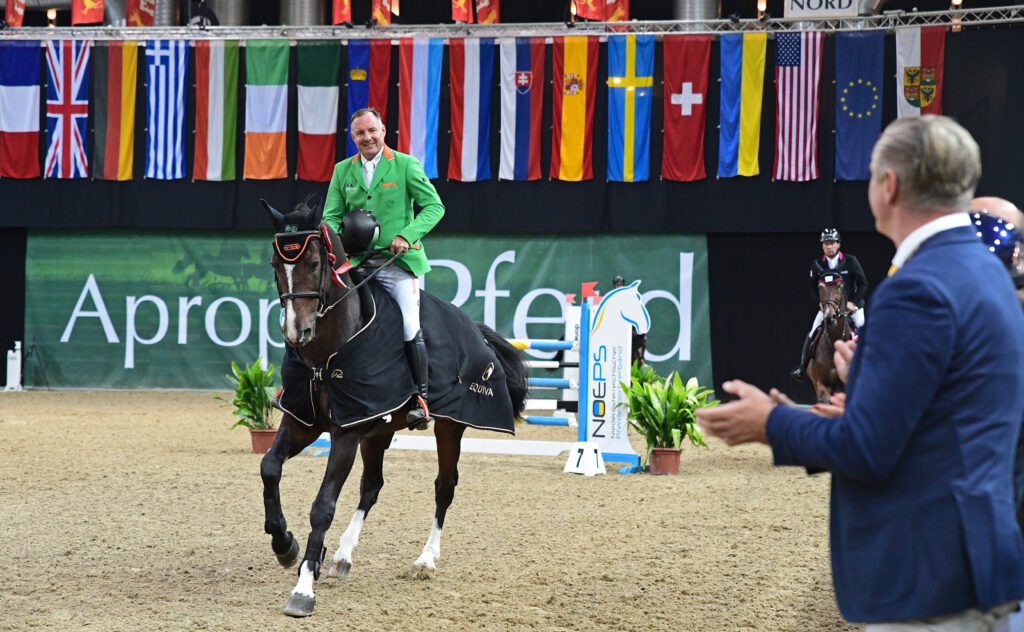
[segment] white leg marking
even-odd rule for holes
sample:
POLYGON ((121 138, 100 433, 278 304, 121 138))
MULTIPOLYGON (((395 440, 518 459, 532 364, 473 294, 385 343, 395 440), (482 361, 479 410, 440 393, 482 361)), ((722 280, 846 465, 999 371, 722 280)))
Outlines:
POLYGON ((436 568, 436 563, 440 556, 440 550, 441 530, 435 517, 431 530, 426 543, 420 556, 413 565, 413 576, 420 578, 428 578, 434 575, 436 568))
POLYGON ((353 550, 358 544, 359 536, 365 520, 365 511, 357 510, 353 516, 348 527, 341 537, 339 543, 339 547, 332 557, 329 567, 328 575, 332 577, 346 577, 351 567, 353 550))
POLYGON ((313 585, 314 579, 313 571, 309 562, 303 562, 301 567, 298 581, 292 592, 292 595, 300 595, 308 597, 314 597, 313 585))

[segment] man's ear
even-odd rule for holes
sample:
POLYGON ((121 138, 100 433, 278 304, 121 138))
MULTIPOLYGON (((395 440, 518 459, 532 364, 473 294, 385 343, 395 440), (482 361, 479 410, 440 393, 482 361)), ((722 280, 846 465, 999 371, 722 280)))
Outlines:
POLYGON ((887 169, 884 175, 883 190, 884 197, 887 202, 891 204, 895 203, 900 194, 900 185, 898 177, 893 170, 887 169))

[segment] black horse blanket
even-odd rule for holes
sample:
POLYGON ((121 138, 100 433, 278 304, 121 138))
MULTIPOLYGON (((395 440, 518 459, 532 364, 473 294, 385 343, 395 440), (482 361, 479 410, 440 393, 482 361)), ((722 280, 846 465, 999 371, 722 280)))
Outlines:
MULTIPOLYGON (((308 367, 292 347, 287 347, 282 368, 283 391, 280 396, 281 408, 306 425, 314 425, 321 388, 326 388, 329 395, 331 421, 342 427, 353 426, 393 412, 403 407, 416 392, 405 353, 401 312, 386 290, 372 280, 359 288, 365 326, 329 358, 326 367, 308 367)), ((461 310, 425 292, 421 292, 421 325, 429 357, 429 405, 432 416, 445 418, 471 427, 515 434, 512 405, 501 364, 477 327, 461 310)))

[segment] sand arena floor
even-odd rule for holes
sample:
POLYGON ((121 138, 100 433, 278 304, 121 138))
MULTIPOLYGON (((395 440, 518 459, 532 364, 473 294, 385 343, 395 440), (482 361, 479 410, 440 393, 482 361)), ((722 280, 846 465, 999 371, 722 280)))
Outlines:
MULTIPOLYGON (((408 576, 429 531, 433 509, 434 453, 392 450, 386 459, 384 489, 364 528, 349 580, 319 580, 315 615, 298 621, 280 614, 297 574, 278 565, 264 533, 259 457, 251 453, 247 431, 230 429, 230 409, 206 392, 64 392, 0 393, 0 630, 205 630, 247 632, 267 630, 706 631, 832 631, 856 629, 840 621, 831 586, 827 538, 828 476, 807 477, 800 468, 771 468, 768 448, 751 446, 731 450, 715 440, 708 451, 685 450, 679 477, 611 474, 589 478, 561 473, 566 457, 523 457, 463 454, 459 484, 445 527, 437 577, 426 582, 408 576)), ((281 494, 289 526, 303 546, 308 532, 308 514, 327 459, 301 455, 286 464, 281 494)), ((361 466, 357 460, 326 541, 330 556, 355 507, 361 466)), ((518 438, 572 441, 574 430, 520 425, 518 438)))

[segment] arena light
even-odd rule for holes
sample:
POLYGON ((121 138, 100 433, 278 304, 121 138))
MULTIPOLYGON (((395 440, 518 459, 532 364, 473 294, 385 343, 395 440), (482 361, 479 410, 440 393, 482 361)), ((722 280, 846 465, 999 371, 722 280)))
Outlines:
POLYGON ((46 14, 48 22, 48 26, 52 28, 56 26, 57 8, 48 8, 46 14))
POLYGON ((766 0, 757 0, 756 7, 757 5, 757 19, 762 22, 765 18, 766 8, 766 0))

